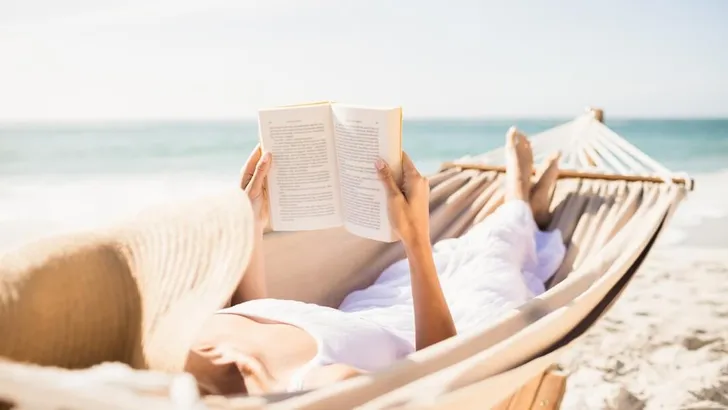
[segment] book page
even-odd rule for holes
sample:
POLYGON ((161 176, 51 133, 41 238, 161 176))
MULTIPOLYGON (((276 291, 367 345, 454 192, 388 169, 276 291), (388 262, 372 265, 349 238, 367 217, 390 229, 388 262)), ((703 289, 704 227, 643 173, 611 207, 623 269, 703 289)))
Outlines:
POLYGON ((390 165, 399 181, 401 174, 401 109, 374 109, 332 104, 334 129, 339 170, 339 179, 341 186, 341 195, 345 226, 351 232, 357 235, 382 241, 390 242, 395 240, 387 213, 386 191, 378 179, 374 163, 379 156, 390 165))
POLYGON ((274 231, 287 231, 324 229, 342 225, 343 219, 339 194, 337 168, 332 125, 330 104, 313 105, 263 110, 259 112, 259 124, 262 150, 272 152, 272 162, 267 183, 270 202, 271 226, 274 231))

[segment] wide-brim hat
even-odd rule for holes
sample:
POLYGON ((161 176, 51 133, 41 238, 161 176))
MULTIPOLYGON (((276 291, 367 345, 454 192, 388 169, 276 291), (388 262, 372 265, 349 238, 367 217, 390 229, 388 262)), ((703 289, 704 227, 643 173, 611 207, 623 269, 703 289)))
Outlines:
POLYGON ((206 319, 230 300, 246 269, 254 246, 254 218, 250 204, 244 192, 236 190, 213 197, 196 200, 182 204, 170 204, 147 211, 127 223, 111 228, 44 239, 0 256, 0 357, 14 361, 67 368, 83 368, 104 362, 123 362, 135 368, 176 372, 183 369, 188 350, 206 319))

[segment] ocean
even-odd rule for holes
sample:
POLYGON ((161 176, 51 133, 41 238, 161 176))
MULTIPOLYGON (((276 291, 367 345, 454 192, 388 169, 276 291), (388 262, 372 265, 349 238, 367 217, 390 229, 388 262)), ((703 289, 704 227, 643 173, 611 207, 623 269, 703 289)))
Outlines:
MULTIPOLYGON (((213 192, 227 186, 236 186, 238 171, 257 141, 257 125, 254 121, 242 122, 162 122, 67 125, 0 125, 0 251, 42 236, 111 223, 157 203, 180 200, 213 192)), ((677 119, 663 120, 607 118, 606 125, 672 170, 689 172, 696 180, 696 190, 683 205, 674 219, 666 241, 676 243, 686 240, 686 233, 715 219, 727 220, 728 210, 728 119, 677 119)), ((424 173, 434 172, 442 161, 487 151, 502 144, 504 132, 513 124, 531 135, 569 120, 561 119, 405 120, 403 132, 403 146, 424 173)), ((728 233, 713 233, 726 237, 728 233)))

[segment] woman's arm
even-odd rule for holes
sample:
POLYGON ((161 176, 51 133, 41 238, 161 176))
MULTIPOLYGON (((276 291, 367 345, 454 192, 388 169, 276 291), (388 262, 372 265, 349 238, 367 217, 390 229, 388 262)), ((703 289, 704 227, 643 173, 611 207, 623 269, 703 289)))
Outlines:
POLYGON ((267 288, 264 264, 263 239, 262 231, 257 233, 254 246, 251 257, 242 279, 238 286, 231 302, 231 306, 250 300, 267 298, 267 288))
POLYGON ((248 194, 255 217, 255 241, 251 258, 241 281, 233 296, 231 303, 234 305, 249 300, 267 298, 267 290, 264 263, 263 233, 269 218, 268 198, 265 180, 269 171, 272 158, 271 153, 262 153, 260 147, 256 146, 247 161, 241 173, 240 187, 248 194))
POLYGON ((420 350, 456 335, 455 326, 441 287, 434 263, 429 237, 423 242, 417 239, 411 243, 404 243, 410 269, 411 283, 414 307, 416 339, 416 350, 420 350))
POLYGON ((395 231, 403 242, 409 264, 415 317, 416 349, 419 350, 444 340, 456 334, 456 329, 439 281, 435 266, 430 242, 429 219, 429 185, 427 179, 421 176, 407 154, 403 152, 403 181, 401 187, 397 185, 390 169, 384 161, 378 160, 376 164, 378 174, 388 193, 388 215, 395 231))

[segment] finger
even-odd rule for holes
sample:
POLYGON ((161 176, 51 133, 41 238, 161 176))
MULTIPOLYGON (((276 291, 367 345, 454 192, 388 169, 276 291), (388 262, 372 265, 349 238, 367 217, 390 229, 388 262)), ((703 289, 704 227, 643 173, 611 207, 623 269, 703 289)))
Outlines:
POLYGON ((393 197, 401 195, 401 191, 399 187, 398 187, 391 169, 384 160, 379 159, 375 162, 375 166, 377 170, 377 174, 379 178, 382 182, 389 197, 393 197))
POLYGON ((409 156, 406 152, 402 152, 402 163, 403 171, 405 175, 412 176, 420 176, 420 174, 413 162, 409 156))
POLYGON ((261 156, 254 169, 253 174, 247 189, 251 197, 255 197, 262 194, 266 178, 270 167, 272 156, 270 152, 266 152, 261 156))
POLYGON ((257 144, 253 151, 252 151, 243 168, 241 174, 241 188, 245 189, 248 185, 253 177, 257 164, 261 157, 261 149, 260 144, 257 144))

